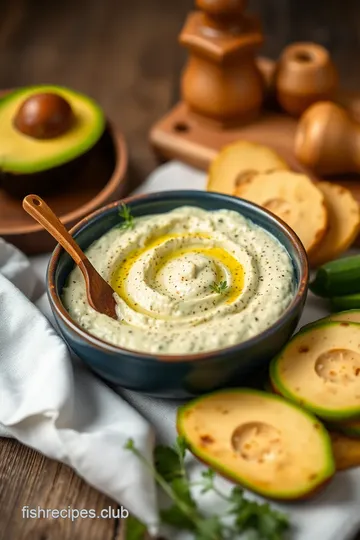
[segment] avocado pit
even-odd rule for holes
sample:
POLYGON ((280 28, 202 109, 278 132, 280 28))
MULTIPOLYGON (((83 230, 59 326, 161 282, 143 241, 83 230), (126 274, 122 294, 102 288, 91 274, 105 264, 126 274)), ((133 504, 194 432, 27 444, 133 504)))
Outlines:
POLYGON ((266 462, 272 462, 277 461, 283 455, 281 436, 280 432, 274 426, 261 422, 251 422, 238 426, 234 431, 232 435, 231 442, 233 448, 244 460, 256 462, 260 464, 266 462))
POLYGON ((76 119, 71 106, 67 100, 58 94, 50 92, 45 92, 32 95, 23 102, 19 108, 14 119, 14 125, 18 131, 27 136, 37 139, 52 139, 60 136, 68 132, 76 119))
POLYGON ((315 363, 315 370, 318 376, 326 382, 341 384, 346 384, 356 381, 360 376, 360 354, 355 351, 347 349, 332 349, 321 354, 317 359, 315 363))

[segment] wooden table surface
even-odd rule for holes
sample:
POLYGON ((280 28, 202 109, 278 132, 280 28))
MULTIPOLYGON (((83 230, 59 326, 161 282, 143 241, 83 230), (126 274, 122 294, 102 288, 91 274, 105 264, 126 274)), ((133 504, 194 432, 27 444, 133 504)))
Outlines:
MULTIPOLYGON (((126 136, 130 148, 131 160, 130 176, 133 185, 138 184, 157 165, 146 140, 150 126, 174 104, 178 96, 179 73, 187 54, 177 45, 177 35, 189 10, 194 6, 191 0, 57 0, 0 0, 0 89, 19 85, 48 83, 63 84, 88 93, 98 100, 126 136)), ((103 520, 80 519, 73 522, 63 519, 22 519, 21 506, 52 508, 100 509, 118 505, 91 488, 67 467, 45 458, 39 454, 13 441, 2 439, 0 443, 0 540, 119 540, 121 536, 120 520, 103 520)), ((358 0, 331 2, 327 0, 259 0, 250 2, 251 7, 262 13, 267 42, 262 52, 275 59, 284 45, 292 41, 314 40, 330 48, 338 65, 344 85, 353 89, 360 88, 360 5, 358 0)))

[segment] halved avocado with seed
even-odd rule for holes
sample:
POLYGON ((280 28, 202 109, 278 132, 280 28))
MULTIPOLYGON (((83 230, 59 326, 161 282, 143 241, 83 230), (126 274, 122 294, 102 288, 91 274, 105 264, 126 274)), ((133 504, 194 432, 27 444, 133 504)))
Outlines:
POLYGON ((339 322, 332 321, 317 325, 300 332, 289 342, 278 356, 270 364, 270 375, 271 383, 276 392, 306 408, 324 420, 333 421, 341 421, 360 418, 360 324, 345 321, 339 322))
POLYGON ((251 389, 232 389, 216 392, 194 400, 179 409, 177 419, 178 432, 185 438, 193 454, 227 478, 257 493, 270 498, 282 500, 294 500, 308 497, 322 487, 335 474, 335 466, 329 434, 319 420, 303 409, 279 396, 251 389))
MULTIPOLYGON (((54 172, 68 164, 76 162, 93 148, 103 135, 106 123, 104 113, 98 104, 88 96, 64 87, 49 85, 41 85, 21 88, 9 93, 0 100, 0 186, 14 195, 21 196, 34 190, 39 193, 38 188, 53 187, 57 179, 54 172)), ((72 181, 72 171, 61 169, 60 182, 72 181)))

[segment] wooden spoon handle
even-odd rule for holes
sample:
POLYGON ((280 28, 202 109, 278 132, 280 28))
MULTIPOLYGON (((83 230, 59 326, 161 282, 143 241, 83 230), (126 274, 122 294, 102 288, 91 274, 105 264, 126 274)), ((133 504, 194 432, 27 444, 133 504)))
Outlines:
POLYGON ((58 242, 69 254, 78 265, 86 259, 86 256, 60 221, 44 201, 38 195, 27 195, 23 201, 23 209, 29 214, 45 228, 58 242))

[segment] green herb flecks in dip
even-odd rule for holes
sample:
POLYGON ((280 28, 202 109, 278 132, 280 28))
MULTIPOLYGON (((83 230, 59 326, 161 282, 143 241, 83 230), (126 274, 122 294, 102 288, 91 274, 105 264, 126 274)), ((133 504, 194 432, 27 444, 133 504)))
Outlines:
POLYGON ((88 304, 83 277, 77 267, 72 271, 63 295, 64 304, 73 318, 90 333, 112 344, 141 352, 167 354, 188 354, 220 349, 237 344, 263 331, 281 316, 293 297, 293 269, 289 256, 279 242, 262 229, 235 212, 223 210, 208 212, 196 207, 183 207, 168 213, 136 218, 122 211, 122 218, 131 223, 131 227, 115 227, 94 243, 87 251, 88 257, 100 273, 112 286, 116 293, 118 322, 94 311, 88 304))

